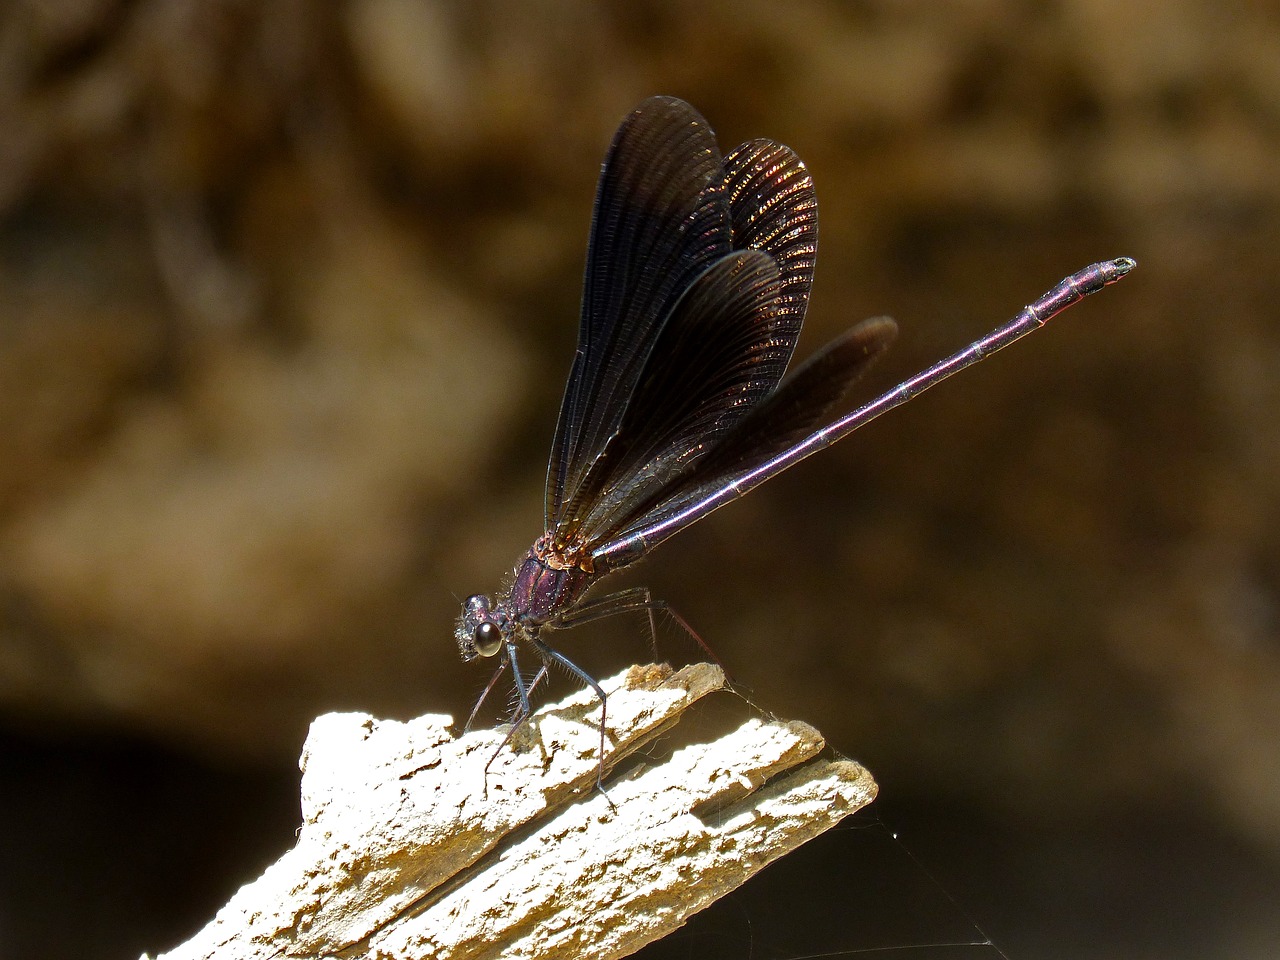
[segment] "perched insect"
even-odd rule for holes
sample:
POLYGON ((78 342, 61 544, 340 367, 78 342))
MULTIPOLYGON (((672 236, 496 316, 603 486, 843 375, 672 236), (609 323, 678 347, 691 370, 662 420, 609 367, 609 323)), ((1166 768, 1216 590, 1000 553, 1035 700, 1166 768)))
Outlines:
POLYGON ((1076 302, 1125 276, 1136 264, 1128 257, 1097 263, 1071 275, 992 333, 843 417, 827 422, 833 408, 893 339, 897 326, 887 318, 864 320, 784 377, 806 312, 816 254, 817 210, 812 181, 803 163, 788 147, 766 139, 745 142, 722 158, 709 124, 690 104, 668 96, 643 101, 618 127, 600 175, 587 257, 578 343, 553 440, 546 482, 544 532, 520 561, 504 594, 469 596, 457 623, 456 637, 464 661, 504 654, 467 724, 509 667, 516 692, 512 733, 530 716, 530 692, 556 663, 594 690, 601 703, 601 759, 604 754, 605 694, 593 678, 544 641, 544 633, 628 611, 667 609, 641 586, 590 599, 586 592, 604 576, 643 557, 668 537, 887 411, 1037 328, 1076 302), (530 682, 519 669, 520 643, 531 645, 542 665, 530 682))

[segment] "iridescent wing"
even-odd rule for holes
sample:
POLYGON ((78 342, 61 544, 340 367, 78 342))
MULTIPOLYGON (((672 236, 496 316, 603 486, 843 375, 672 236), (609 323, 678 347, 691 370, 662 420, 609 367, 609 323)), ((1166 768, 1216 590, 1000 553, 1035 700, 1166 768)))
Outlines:
POLYGON ((782 360, 779 378, 791 358, 807 309, 817 253, 817 203, 812 178, 802 161, 789 147, 766 139, 749 141, 733 149, 725 159, 725 182, 729 202, 734 249, 759 249, 769 253, 779 267, 780 293, 769 333, 782 360))

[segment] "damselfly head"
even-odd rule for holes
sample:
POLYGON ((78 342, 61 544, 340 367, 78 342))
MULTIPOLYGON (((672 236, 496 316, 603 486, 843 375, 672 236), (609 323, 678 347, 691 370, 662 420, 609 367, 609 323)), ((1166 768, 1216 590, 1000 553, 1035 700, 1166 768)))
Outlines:
POLYGON ((507 618, 492 611, 490 597, 483 595, 472 595, 464 601, 463 610, 458 620, 455 634, 463 661, 469 662, 479 656, 487 658, 494 656, 501 650, 505 637, 503 627, 507 618))

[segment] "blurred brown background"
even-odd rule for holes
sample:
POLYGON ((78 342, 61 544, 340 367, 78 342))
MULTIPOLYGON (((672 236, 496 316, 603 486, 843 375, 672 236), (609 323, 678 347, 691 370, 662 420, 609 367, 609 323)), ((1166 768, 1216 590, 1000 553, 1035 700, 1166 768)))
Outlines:
MULTIPOLYGON (((3 956, 108 958, 171 947, 293 841, 297 755, 311 717, 338 708, 403 718, 427 711, 464 715, 488 674, 459 664, 450 632, 460 596, 495 589, 540 530, 544 461, 576 331, 581 268, 598 166, 617 121, 649 93, 682 95, 708 116, 725 148, 759 135, 790 143, 811 166, 821 203, 821 256, 802 355, 858 318, 888 312, 904 331, 866 396, 980 335, 1069 272, 1101 257, 1136 256, 1139 271, 1041 332, 683 534, 622 580, 647 583, 692 622, 764 708, 811 721, 881 779, 884 817, 1013 957, 1274 957, 1280 940, 1280 331, 1280 6, 1265 3, 961 2, 526 3, 521 0, 18 0, 0 7, 0 927, 3 956)), ((649 654, 643 618, 560 634, 558 647, 598 677, 649 654)), ((671 626, 661 647, 675 661, 698 656, 671 626)))

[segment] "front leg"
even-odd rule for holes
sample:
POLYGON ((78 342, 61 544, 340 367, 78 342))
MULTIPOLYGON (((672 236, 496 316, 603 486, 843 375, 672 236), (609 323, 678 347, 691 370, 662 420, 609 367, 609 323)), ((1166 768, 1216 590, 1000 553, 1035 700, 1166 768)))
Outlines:
POLYGON ((544 661, 544 673, 549 664, 553 662, 563 667, 593 690, 601 704, 599 765, 597 771, 597 789, 604 793, 602 780, 603 776, 606 741, 607 697, 598 682, 569 659, 536 637, 530 639, 544 661))

